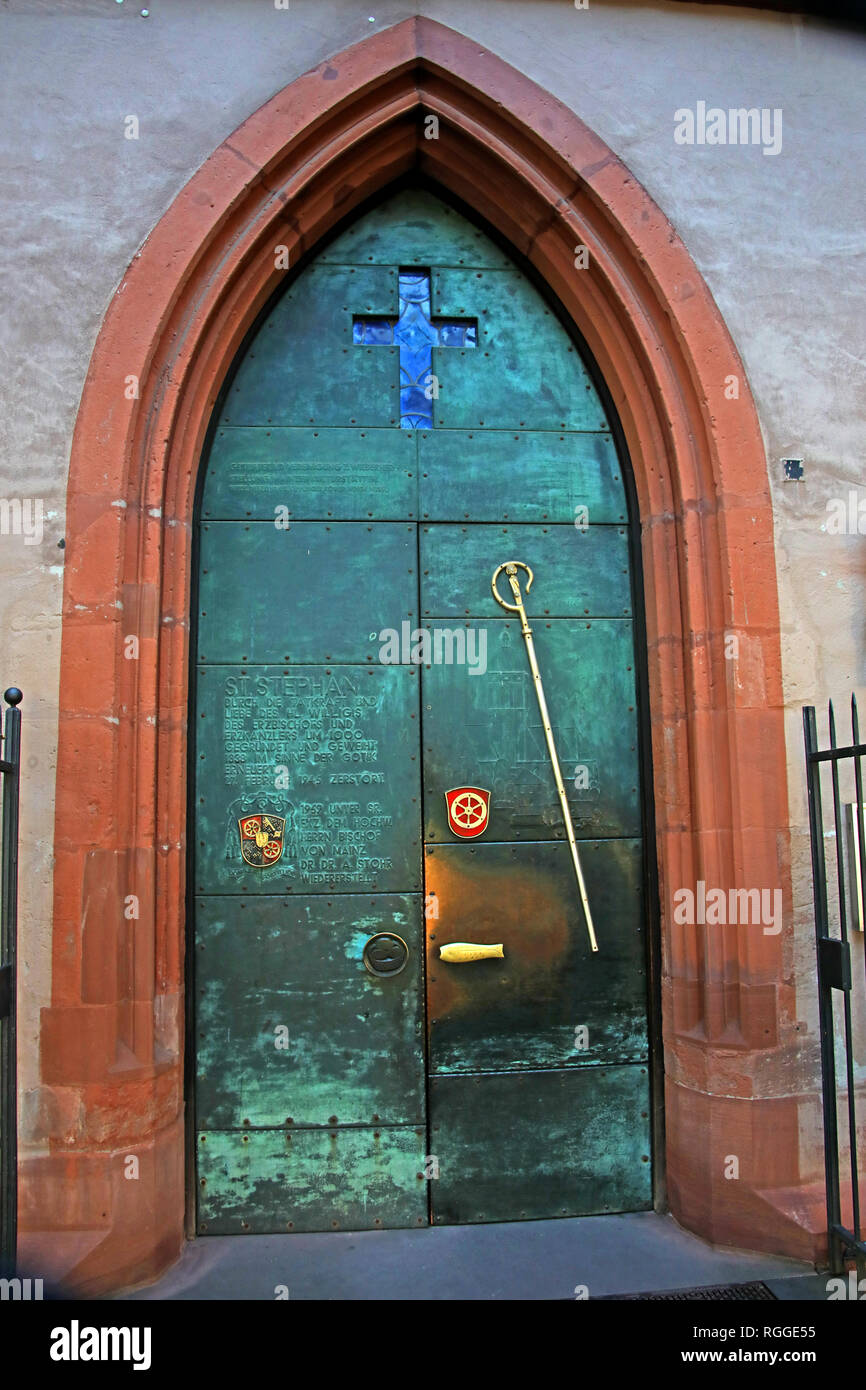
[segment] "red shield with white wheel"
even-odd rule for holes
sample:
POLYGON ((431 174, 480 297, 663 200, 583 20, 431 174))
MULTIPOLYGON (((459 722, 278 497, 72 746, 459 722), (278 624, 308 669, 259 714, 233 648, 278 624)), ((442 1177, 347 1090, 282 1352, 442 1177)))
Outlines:
POLYGON ((446 792, 449 829, 459 838, 474 838, 481 835, 487 828, 489 816, 490 791, 476 787, 460 787, 446 792))
POLYGON ((253 813, 240 818, 238 822, 240 836, 242 857, 246 863, 253 867, 268 867, 276 863, 281 857, 283 851, 285 824, 285 819, 268 813, 253 813))

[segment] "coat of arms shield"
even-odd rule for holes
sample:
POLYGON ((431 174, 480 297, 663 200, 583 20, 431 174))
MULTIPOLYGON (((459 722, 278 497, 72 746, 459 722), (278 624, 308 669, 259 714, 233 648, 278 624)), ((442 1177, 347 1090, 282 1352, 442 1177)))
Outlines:
POLYGON ((285 818, 267 813, 261 812, 246 815, 238 819, 242 856, 245 862, 253 867, 270 867, 280 859, 283 851, 284 840, 285 818))
POLYGON ((449 829, 459 838, 473 838, 481 835, 487 827, 489 818, 490 790, 465 786, 446 791, 446 798, 449 829))

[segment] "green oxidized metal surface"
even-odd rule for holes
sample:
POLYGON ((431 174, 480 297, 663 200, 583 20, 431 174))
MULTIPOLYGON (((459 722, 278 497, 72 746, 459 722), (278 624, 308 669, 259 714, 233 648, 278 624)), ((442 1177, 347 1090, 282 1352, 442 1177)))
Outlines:
POLYGON ((650 1202, 644 879, 634 638, 625 488, 609 420, 575 346, 551 308, 488 236, 427 191, 397 193, 337 236, 271 308, 244 349, 213 432, 201 504, 195 745, 196 1113, 200 1229, 213 1232, 360 1229, 426 1224, 428 1192, 437 1221, 487 1221, 645 1208, 650 1202), (477 346, 433 332, 433 428, 401 428, 401 351, 379 320, 398 314, 400 273, 430 277, 433 318, 477 321, 477 346), (519 621, 505 616, 489 590, 494 568, 514 558, 536 570, 527 606, 599 938, 599 954, 590 953, 519 621), (490 822, 478 840, 459 840, 448 826, 445 792, 466 785, 492 791, 490 822), (457 941, 503 946, 503 958, 443 963, 440 946, 457 941), (425 1072, 430 1074, 432 1117, 425 1115, 425 1072), (355 316, 369 321, 355 342, 355 316))
POLYGON ((314 1130, 208 1131, 197 1136, 199 1230, 214 1234, 328 1231, 333 1229, 370 1230, 426 1225, 428 1218, 424 1165, 425 1145, 424 1128, 381 1128, 314 1130))
POLYGON ((622 839, 582 842, 580 852, 598 938, 603 944, 603 961, 595 961, 590 951, 567 844, 552 843, 500 844, 481 841, 429 847, 427 858, 427 891, 435 895, 439 915, 428 922, 429 1057, 431 1069, 438 1072, 519 1070, 542 1067, 595 1067, 602 1063, 642 1061, 647 1055, 641 841, 622 839), (450 941, 503 944, 503 957, 459 964, 440 959, 439 948, 450 941))
POLYGON ((627 511, 619 463, 610 434, 526 430, 512 431, 485 428, 469 430, 436 429, 418 432, 419 514, 423 520, 488 522, 495 521, 564 523, 625 523, 627 511))
POLYGON ((627 1066, 432 1078, 430 1090, 431 1154, 439 1160, 439 1179, 431 1184, 437 1223, 498 1221, 646 1209, 651 1206, 649 1127, 649 1082, 647 1065, 627 1066))
POLYGON ((272 894, 370 890, 416 891, 421 888, 420 795, 417 738, 417 673, 408 666, 370 666, 203 666, 198 671, 197 718, 195 892, 272 894), (281 857, 266 867, 252 867, 242 858, 239 820, 262 812, 286 820, 281 857))
POLYGON ((273 523, 277 517, 287 517, 290 528, 298 520, 321 519, 364 520, 413 519, 418 515, 416 445, 412 432, 394 429, 363 430, 335 427, 325 429, 276 427, 269 429, 223 426, 214 435, 202 502, 202 515, 205 520, 241 516, 273 523))
POLYGON ((419 189, 406 191, 382 204, 374 213, 361 219, 333 241, 318 257, 317 264, 348 265, 360 266, 366 264, 416 266, 442 265, 511 269, 511 262, 487 235, 430 192, 419 189))
POLYGON ((338 267, 315 264, 304 270, 267 317, 237 372, 220 415, 222 424, 241 426, 349 426, 368 427, 396 425, 399 419, 399 353, 396 347, 361 348, 353 344, 352 327, 354 314, 393 315, 398 307, 398 267, 338 267))
POLYGON ((610 428, 596 392, 565 329, 526 278, 517 270, 467 270, 450 267, 432 272, 433 313, 449 317, 478 314, 479 341, 477 349, 446 353, 434 348, 433 371, 444 383, 434 409, 434 425, 455 429, 498 428, 606 431, 610 428))
MULTIPOLYGON (((468 782, 492 791, 490 821, 485 837, 491 840, 555 839, 563 835, 561 814, 519 622, 494 619, 475 626, 475 643, 465 645, 473 664, 445 664, 449 650, 443 635, 439 643, 444 660, 423 670, 425 840, 434 842, 454 839, 447 826, 445 792, 468 782)), ((625 620, 534 620, 533 635, 576 836, 635 836, 641 833, 632 624, 625 620)))
POLYGON ((281 1126, 289 1119, 296 1125, 424 1123, 422 904, 420 895, 320 895, 295 898, 204 897, 197 905, 196 991, 199 1044, 198 1123, 204 1129, 281 1126), (364 943, 380 932, 396 932, 408 947, 408 964, 396 975, 381 978, 370 973, 363 963, 364 943))
POLYGON ((402 621, 417 615, 417 547, 415 527, 394 523, 299 522, 284 529, 268 522, 207 522, 202 529, 198 660, 212 662, 231 660, 255 663, 287 660, 295 663, 337 662, 378 662, 378 632, 385 627, 399 628, 402 621))
POLYGON ((502 619, 503 611, 493 599, 490 582, 493 571, 503 558, 517 558, 529 565, 537 577, 524 600, 528 617, 560 617, 576 615, 617 618, 631 615, 628 537, 624 526, 589 526, 585 532, 562 526, 469 524, 421 526, 422 617, 502 619))

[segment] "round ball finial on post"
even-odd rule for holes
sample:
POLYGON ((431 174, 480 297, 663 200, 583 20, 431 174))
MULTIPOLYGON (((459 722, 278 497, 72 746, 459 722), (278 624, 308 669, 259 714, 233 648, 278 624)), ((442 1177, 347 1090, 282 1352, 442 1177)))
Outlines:
POLYGON ((10 705, 14 707, 20 704, 23 698, 23 693, 18 687, 10 687, 4 693, 4 700, 10 705))

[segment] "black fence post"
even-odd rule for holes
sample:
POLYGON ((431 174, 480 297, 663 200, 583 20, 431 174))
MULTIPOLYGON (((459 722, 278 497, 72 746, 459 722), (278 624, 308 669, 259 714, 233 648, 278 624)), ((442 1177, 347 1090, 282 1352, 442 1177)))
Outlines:
POLYGON ((20 703, 23 697, 19 689, 10 686, 3 695, 9 707, 2 722, 2 756, 0 767, 3 777, 2 808, 2 847, 0 856, 0 1271, 14 1276, 17 1251, 17 1089, 16 1048, 16 976, 18 839, 20 760, 20 703))
POLYGON ((822 1074, 822 1098, 829 1267, 832 1274, 840 1274, 843 1268, 842 1250, 838 1232, 841 1215, 833 1005, 831 993, 821 978, 821 943, 829 938, 828 906, 823 834, 823 813, 820 777, 820 764, 812 760, 818 749, 815 707, 803 708, 811 850, 816 947, 819 976, 818 996, 822 1074))
POLYGON ((818 989, 829 1267, 834 1276, 844 1273, 846 1259, 855 1259, 859 1275, 866 1274, 866 1250, 861 1219, 860 1160, 858 1142, 857 1085, 850 930, 860 932, 866 916, 866 824, 864 820, 864 780, 861 767, 866 745, 861 742, 856 698, 851 697, 851 744, 837 745, 834 705, 829 702, 829 748, 819 747, 814 706, 804 707, 803 714, 811 848, 818 989), (840 1117, 847 1119, 847 1156, 850 1166, 852 1224, 850 1230, 843 1222, 840 1117), (831 929, 825 839, 832 835, 835 844, 838 935, 831 929), (844 820, 840 783, 840 765, 854 779, 856 799, 848 822, 844 820), (832 829, 825 827, 820 770, 826 765, 832 780, 832 829), (854 821, 849 844, 849 858, 854 860, 846 866, 843 845, 850 821, 854 821), (834 1001, 841 1002, 841 1026, 837 1040, 834 1001), (837 1042, 842 1059, 837 1066, 837 1042))

